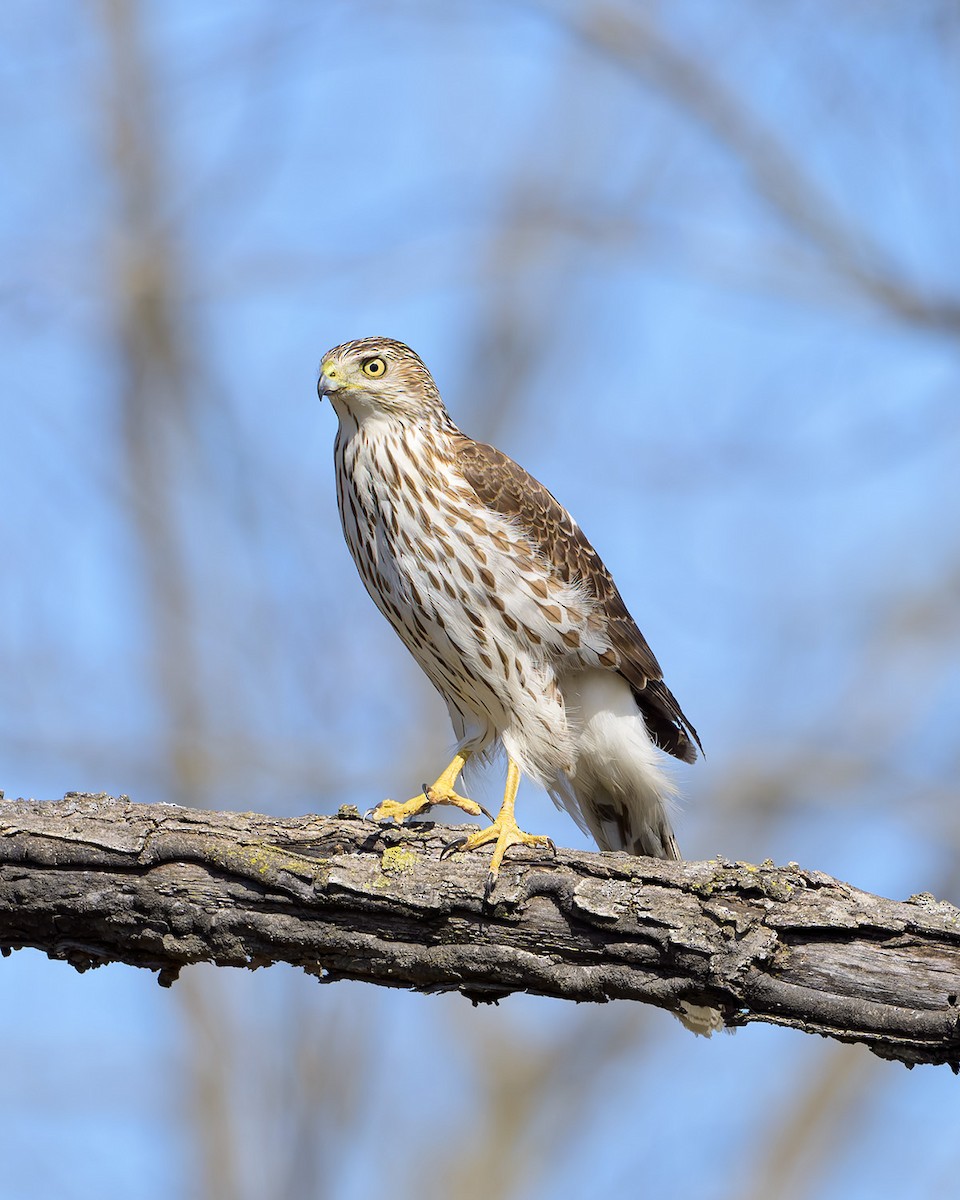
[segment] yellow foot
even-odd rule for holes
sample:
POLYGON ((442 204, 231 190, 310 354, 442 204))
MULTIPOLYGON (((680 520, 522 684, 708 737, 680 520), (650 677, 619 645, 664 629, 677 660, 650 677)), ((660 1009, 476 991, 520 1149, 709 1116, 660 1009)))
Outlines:
POLYGON ((417 796, 405 802, 399 802, 389 799, 384 800, 368 815, 375 821, 391 819, 398 823, 410 817, 425 811, 435 805, 445 804, 457 807, 473 816, 484 815, 491 819, 491 814, 476 802, 457 793, 453 787, 466 761, 467 756, 458 754, 448 767, 432 786, 424 784, 422 792, 417 796))
POLYGON ((510 759, 508 767, 507 785, 503 805, 490 826, 483 830, 454 840, 445 847, 441 857, 457 852, 466 852, 491 842, 495 844, 484 891, 485 899, 489 897, 496 883, 502 861, 507 850, 513 846, 520 845, 535 847, 546 847, 556 854, 556 846, 550 837, 525 833, 518 827, 514 813, 514 802, 519 780, 519 770, 510 759))
POLYGON ((444 790, 424 785, 424 791, 417 796, 405 802, 398 802, 391 799, 384 799, 369 815, 372 820, 377 821, 392 819, 398 824, 409 817, 420 814, 435 805, 445 804, 457 807, 474 816, 485 815, 490 818, 489 812, 476 802, 451 790, 444 790))

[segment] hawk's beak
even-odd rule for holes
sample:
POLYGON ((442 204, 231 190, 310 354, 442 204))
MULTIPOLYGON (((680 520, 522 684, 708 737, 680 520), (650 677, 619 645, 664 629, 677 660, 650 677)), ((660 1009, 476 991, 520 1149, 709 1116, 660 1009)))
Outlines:
POLYGON ((322 364, 317 387, 318 394, 321 400, 332 392, 336 391, 340 385, 340 374, 332 361, 328 360, 322 364))

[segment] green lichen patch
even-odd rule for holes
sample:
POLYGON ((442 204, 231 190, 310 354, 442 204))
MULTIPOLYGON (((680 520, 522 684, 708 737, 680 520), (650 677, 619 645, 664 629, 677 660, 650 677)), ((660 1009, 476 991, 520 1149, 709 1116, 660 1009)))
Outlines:
POLYGON ((384 850, 381 860, 381 870, 385 873, 395 873, 409 870, 416 865, 419 857, 416 851, 405 845, 395 845, 384 850))

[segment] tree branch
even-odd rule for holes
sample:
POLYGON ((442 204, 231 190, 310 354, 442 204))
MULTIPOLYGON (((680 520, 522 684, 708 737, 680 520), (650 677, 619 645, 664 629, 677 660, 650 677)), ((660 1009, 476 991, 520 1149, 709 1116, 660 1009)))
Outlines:
POLYGON ((673 1009, 682 1001, 721 1007, 730 1026, 761 1020, 868 1046, 878 1055, 907 1063, 945 1063, 960 1071, 960 910, 924 894, 899 903, 863 892, 813 870, 716 861, 675 863, 619 855, 562 851, 553 859, 514 850, 488 903, 482 899, 487 860, 481 853, 439 861, 440 849, 460 831, 427 823, 405 828, 375 826, 347 808, 332 817, 281 818, 134 804, 126 799, 70 793, 58 802, 0 801, 0 948, 35 947, 82 970, 113 961, 158 970, 161 984, 170 985, 185 965, 202 961, 254 968, 282 960, 327 981, 348 978, 426 991, 458 990, 477 1002, 521 991, 579 1001, 634 999, 673 1009))
POLYGON ((572 18, 554 6, 536 8, 617 67, 659 88, 716 137, 741 162, 758 194, 801 236, 817 249, 836 276, 889 314, 907 324, 956 337, 960 334, 960 301, 954 294, 936 294, 933 289, 911 282, 870 234, 866 222, 847 220, 831 202, 795 149, 769 126, 709 69, 707 56, 696 58, 662 35, 643 10, 628 12, 614 5, 598 4, 572 18))

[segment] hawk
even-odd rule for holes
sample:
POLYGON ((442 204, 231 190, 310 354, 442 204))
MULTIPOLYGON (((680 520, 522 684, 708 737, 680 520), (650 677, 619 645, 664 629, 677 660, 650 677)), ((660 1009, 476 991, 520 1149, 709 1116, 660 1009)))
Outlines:
POLYGON ((477 817, 482 808, 454 790, 467 759, 502 745, 507 755, 507 783, 502 807, 490 827, 463 840, 460 850, 495 842, 489 873, 494 880, 511 845, 546 845, 547 839, 519 830, 513 804, 522 773, 539 783, 602 848, 677 860, 680 856, 667 811, 676 789, 660 765, 656 748, 692 763, 700 739, 663 680, 662 671, 602 561, 574 520, 546 488, 502 452, 466 437, 452 422, 427 367, 408 346, 388 338, 367 338, 340 345, 324 356, 317 392, 330 399, 340 423, 335 448, 337 500, 345 538, 369 594, 446 702, 458 742, 457 754, 433 785, 405 804, 386 799, 375 811, 374 818, 402 820, 437 804, 452 804, 477 817))
MULTIPOLYGON (((521 774, 535 780, 604 849, 678 860, 680 856, 667 811, 677 790, 660 763, 660 750, 688 763, 695 760, 699 737, 663 680, 662 671, 602 561, 574 520, 547 489, 501 451, 465 436, 451 420, 429 370, 411 348, 388 338, 364 338, 333 348, 323 357, 317 392, 331 401, 339 422, 335 446, 336 492, 345 539, 367 590, 447 704, 457 740, 456 755, 432 785, 404 803, 384 799, 373 818, 401 821, 438 804, 453 805, 476 817, 486 811, 455 788, 468 759, 502 746, 507 756, 506 788, 500 810, 489 826, 447 847, 468 851, 493 842, 486 894, 493 888, 505 853, 512 845, 552 846, 550 839, 521 831, 513 810, 521 774)), ((720 1025, 718 1013, 684 1004, 680 1019, 700 1033, 720 1025)))

